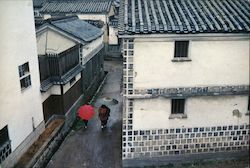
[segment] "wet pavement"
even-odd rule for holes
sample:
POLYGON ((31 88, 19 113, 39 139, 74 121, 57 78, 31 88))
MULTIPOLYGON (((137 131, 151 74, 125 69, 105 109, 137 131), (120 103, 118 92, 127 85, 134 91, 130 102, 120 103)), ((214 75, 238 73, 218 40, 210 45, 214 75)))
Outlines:
POLYGON ((122 70, 122 66, 121 62, 113 61, 105 61, 105 70, 109 71, 107 78, 104 84, 103 88, 94 105, 96 113, 95 117, 89 121, 87 129, 81 128, 78 130, 72 130, 65 139, 61 146, 48 163, 47 168, 122 168, 121 154, 121 150, 122 116, 122 105, 121 86, 122 70), (98 118, 97 111, 100 106, 100 101, 105 97, 112 98, 118 100, 118 104, 109 106, 111 110, 110 117, 106 129, 102 131, 101 128, 100 121, 98 118))

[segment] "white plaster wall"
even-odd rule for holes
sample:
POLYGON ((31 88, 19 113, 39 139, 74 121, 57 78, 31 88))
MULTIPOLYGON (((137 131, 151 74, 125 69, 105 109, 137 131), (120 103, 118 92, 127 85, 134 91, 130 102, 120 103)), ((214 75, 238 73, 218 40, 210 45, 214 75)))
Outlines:
POLYGON ((172 62, 174 55, 174 41, 161 41, 149 42, 146 40, 155 40, 149 38, 142 41, 135 39, 134 50, 134 68, 135 72, 134 85, 135 88, 157 88, 178 87, 201 86, 226 85, 238 85, 249 84, 249 38, 248 40, 208 41, 190 41, 189 54, 189 58, 193 61, 187 62, 172 62))
POLYGON ((36 45, 33 6, 32 0, 21 1, 19 0, 13 0, 9 1, 0 1, 0 13, 1 17, 0 22, 0 34, 1 38, 0 43, 0 70, 1 74, 0 89, 0 130, 6 125, 8 125, 9 136, 11 141, 12 150, 15 150, 33 130, 32 125, 32 117, 34 117, 34 123, 37 127, 43 120, 43 114, 40 93, 40 84, 38 62, 36 45), (31 87, 21 91, 20 83, 19 79, 18 66, 23 64, 29 62, 30 73, 31 77, 31 87), (17 13, 17 11, 22 11, 17 13))
MULTIPOLYGON (((75 83, 79 80, 80 80, 81 76, 81 74, 80 72, 77 76, 76 74, 76 78, 75 82, 70 85, 70 82, 69 82, 63 86, 63 90, 64 94, 72 87, 73 87, 75 83)), ((79 90, 79 92, 80 92, 80 91, 79 90)))
POLYGON ((118 38, 117 33, 118 35, 118 29, 111 26, 109 26, 109 44, 113 45, 117 45, 118 43, 118 38))
POLYGON ((38 53, 39 55, 43 55, 47 52, 46 51, 50 53, 60 53, 76 45, 76 42, 75 42, 68 38, 58 33, 53 30, 49 29, 48 29, 42 33, 38 35, 37 36, 37 43, 38 53))
POLYGON ((92 41, 91 42, 84 46, 83 47, 82 54, 83 52, 83 58, 89 55, 90 53, 101 45, 102 45, 103 41, 103 36, 100 37, 92 41))
MULTIPOLYGON (((47 90, 49 91, 43 92, 42 91, 41 97, 43 103, 49 96, 54 95, 61 95, 61 89, 60 85, 53 85, 52 87, 47 90)), ((77 76, 76 74, 76 80, 73 85, 70 85, 70 82, 69 82, 63 86, 63 90, 65 94, 79 79, 80 81, 81 75, 81 74, 80 72, 77 76)))
POLYGON ((61 95, 61 90, 60 85, 53 85, 53 86, 46 91, 47 92, 42 92, 41 95, 42 102, 43 102, 51 95, 61 95))
POLYGON ((249 115, 244 115, 247 111, 248 100, 248 96, 220 96, 216 97, 213 96, 209 97, 195 97, 187 98, 185 104, 185 114, 187 114, 187 119, 169 119, 171 112, 171 99, 163 98, 162 97, 153 99, 143 99, 134 101, 133 126, 133 130, 146 129, 171 128, 191 127, 202 126, 212 126, 235 125, 249 123, 249 115), (238 109, 242 113, 241 117, 233 116, 232 110, 238 109))

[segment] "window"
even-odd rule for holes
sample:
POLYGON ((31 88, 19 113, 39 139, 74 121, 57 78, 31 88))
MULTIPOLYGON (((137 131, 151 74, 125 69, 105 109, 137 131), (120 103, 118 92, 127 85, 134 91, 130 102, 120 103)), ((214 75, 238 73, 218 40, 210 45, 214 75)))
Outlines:
POLYGON ((171 114, 184 114, 184 109, 185 99, 172 99, 172 101, 171 114))
POLYGON ((175 47, 174 54, 174 58, 183 58, 181 57, 187 58, 188 56, 188 51, 189 41, 175 41, 175 47))
POLYGON ((250 94, 248 97, 248 111, 250 111, 250 94))
POLYGON ((248 97, 248 103, 246 115, 250 115, 250 94, 248 97))
POLYGON ((71 85, 76 81, 76 77, 73 77, 70 81, 70 85, 71 85))
POLYGON ((6 159, 11 152, 11 147, 8 133, 8 129, 7 124, 5 127, 0 130, 0 164, 6 159))
POLYGON ((28 62, 24 64, 19 66, 18 68, 19 70, 20 83, 21 89, 22 90, 29 87, 31 84, 31 80, 29 68, 29 64, 28 62))

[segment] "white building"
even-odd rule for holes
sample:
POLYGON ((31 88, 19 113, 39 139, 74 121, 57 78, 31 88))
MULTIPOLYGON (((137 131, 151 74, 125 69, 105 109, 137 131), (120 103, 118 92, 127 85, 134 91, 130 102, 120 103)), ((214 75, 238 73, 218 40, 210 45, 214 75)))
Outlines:
POLYGON ((12 167, 21 156, 36 139, 44 129, 43 115, 40 94, 40 83, 35 34, 35 27, 32 0, 21 1, 17 0, 10 1, 0 1, 0 12, 1 16, 0 25, 0 33, 1 37, 0 46, 0 70, 2 74, 0 84, 0 167, 12 167))
POLYGON ((37 42, 41 79, 41 90, 44 118, 46 122, 54 115, 64 115, 70 120, 74 121, 76 108, 81 104, 87 101, 93 95, 104 76, 103 65, 103 31, 100 29, 82 20, 80 20, 76 17, 65 17, 65 18, 49 20, 37 29, 37 42))
POLYGON ((248 12, 249 1, 243 0, 227 1, 213 0, 215 1, 203 0, 199 1, 191 0, 179 1, 171 0, 141 1, 125 0, 121 2, 119 36, 123 41, 124 72, 123 77, 124 86, 123 133, 123 158, 125 167, 136 164, 138 160, 146 164, 153 164, 157 161, 163 161, 159 164, 168 163, 175 159, 194 159, 197 153, 205 158, 217 155, 208 155, 212 153, 237 152, 234 154, 246 154, 249 149, 249 55, 250 47, 249 40, 250 24, 248 12))
POLYGON ((112 4, 113 0, 94 0, 96 1, 88 0, 78 1, 58 0, 57 0, 45 3, 41 10, 41 14, 42 14, 44 19, 51 18, 53 18, 63 16, 69 16, 76 15, 79 19, 84 20, 89 20, 102 21, 105 25, 101 28, 104 32, 104 39, 105 51, 108 49, 109 39, 108 40, 109 35, 108 28, 109 16, 115 15, 114 14, 114 7, 112 4))

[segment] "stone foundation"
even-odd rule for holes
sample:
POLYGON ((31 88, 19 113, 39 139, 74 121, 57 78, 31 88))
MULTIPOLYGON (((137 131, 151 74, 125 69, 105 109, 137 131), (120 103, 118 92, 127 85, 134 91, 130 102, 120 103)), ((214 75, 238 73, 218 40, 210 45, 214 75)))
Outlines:
POLYGON ((153 130, 135 130, 127 131, 127 135, 123 137, 123 159, 151 157, 168 156, 189 154, 204 153, 226 152, 229 151, 245 151, 249 150, 249 144, 250 126, 247 124, 243 125, 226 125, 207 127, 180 128, 161 129, 153 130))

